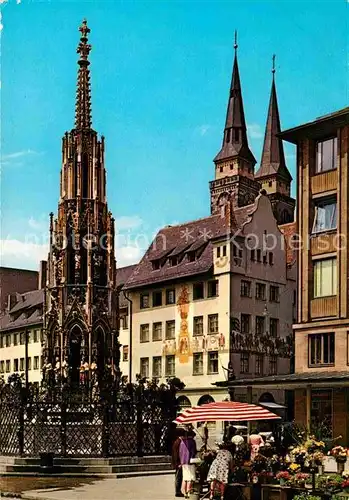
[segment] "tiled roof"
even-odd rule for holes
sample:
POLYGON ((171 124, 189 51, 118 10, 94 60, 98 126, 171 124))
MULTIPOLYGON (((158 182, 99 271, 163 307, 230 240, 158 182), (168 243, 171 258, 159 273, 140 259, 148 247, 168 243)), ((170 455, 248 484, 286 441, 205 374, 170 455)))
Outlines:
POLYGON ((285 225, 280 225, 279 228, 284 235, 285 239, 286 247, 286 260, 288 265, 292 265, 296 260, 297 254, 296 248, 296 244, 295 243, 291 244, 291 241, 295 234, 296 236, 297 227, 296 222, 291 222, 293 223, 283 224, 285 225))
POLYGON ((18 301, 10 311, 0 317, 0 330, 9 330, 26 327, 42 323, 43 290, 34 290, 23 294, 17 294, 18 298, 18 301))
MULTIPOLYGON (((127 281, 125 287, 127 289, 144 286, 169 280, 197 275, 207 272, 213 267, 212 240, 224 236, 229 232, 229 224, 225 216, 213 215, 208 217, 175 226, 167 226, 160 230, 148 250, 127 281), (170 255, 180 257, 178 265, 171 265, 170 259, 166 259, 159 269, 154 269, 153 263, 158 259, 170 255), (198 255, 195 261, 191 262, 188 258, 188 253, 197 249, 198 255), (202 252, 200 255, 200 247, 204 247, 202 252), (181 254, 176 250, 182 250, 181 254)), ((250 214, 256 209, 257 201, 254 204, 236 209, 234 213, 236 225, 235 229, 241 228, 248 219, 250 214)))
MULTIPOLYGON (((128 265, 130 266, 120 267, 122 268, 117 268, 116 273, 116 286, 123 286, 130 276, 135 268, 138 266, 136 265, 128 265)), ((119 295, 119 304, 120 308, 127 308, 128 304, 128 302, 124 295, 122 289, 119 295)))

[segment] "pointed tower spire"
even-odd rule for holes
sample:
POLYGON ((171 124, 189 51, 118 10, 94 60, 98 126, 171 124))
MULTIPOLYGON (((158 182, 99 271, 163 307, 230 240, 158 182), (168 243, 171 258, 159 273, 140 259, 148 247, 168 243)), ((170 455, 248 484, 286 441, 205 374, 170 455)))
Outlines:
POLYGON ((267 120, 265 134, 262 156, 261 164, 260 168, 256 174, 256 178, 268 177, 277 174, 290 182, 292 178, 288 170, 286 165, 282 140, 278 135, 281 131, 280 121, 277 97, 275 81, 275 55, 273 55, 272 62, 272 83, 267 120))
POLYGON ((235 157, 240 157, 254 164, 257 163, 248 145, 247 133, 241 88, 237 56, 238 43, 237 42, 237 31, 235 31, 234 46, 234 58, 233 69, 230 88, 223 139, 222 148, 213 161, 223 160, 235 157))
POLYGON ((278 135, 281 131, 280 121, 275 81, 275 54, 272 59, 272 82, 268 113, 265 134, 261 164, 259 169, 254 177, 261 183, 262 187, 267 193, 272 205, 273 212, 278 224, 284 224, 294 221, 294 215, 295 201, 291 196, 291 185, 292 177, 286 165, 282 140, 278 135))
POLYGON ((88 44, 88 34, 91 32, 87 25, 87 21, 84 19, 79 29, 81 33, 80 41, 76 51, 80 56, 78 63, 79 67, 78 71, 76 99, 75 118, 75 129, 91 129, 91 111, 90 88, 90 74, 89 67, 90 63, 88 57, 92 46, 88 44))

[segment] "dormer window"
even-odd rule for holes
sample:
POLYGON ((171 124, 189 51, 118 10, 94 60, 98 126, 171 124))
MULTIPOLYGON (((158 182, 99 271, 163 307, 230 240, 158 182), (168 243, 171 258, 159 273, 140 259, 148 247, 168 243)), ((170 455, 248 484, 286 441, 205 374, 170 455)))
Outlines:
POLYGON ((161 266, 160 261, 160 259, 152 261, 152 269, 155 270, 159 270, 161 266))
POLYGON ((174 266, 178 265, 178 257, 176 256, 171 256, 173 257, 169 257, 169 260, 170 266, 174 266))
POLYGON ((196 255, 195 251, 191 251, 193 252, 188 252, 188 261, 191 262, 195 262, 196 259, 196 255))

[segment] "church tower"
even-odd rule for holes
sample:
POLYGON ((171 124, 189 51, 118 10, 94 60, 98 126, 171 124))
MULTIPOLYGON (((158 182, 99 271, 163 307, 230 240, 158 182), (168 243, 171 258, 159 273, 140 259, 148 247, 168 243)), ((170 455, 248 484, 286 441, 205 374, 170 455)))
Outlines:
POLYGON ((243 104, 237 56, 237 41, 235 32, 235 41, 234 48, 235 52, 230 90, 222 145, 221 149, 214 159, 215 167, 215 180, 210 182, 211 204, 211 214, 218 213, 228 200, 231 200, 234 208, 240 207, 253 203, 260 190, 260 184, 254 180, 254 168, 256 161, 248 145, 247 132, 243 104))
POLYGON ((275 82, 275 56, 273 56, 272 83, 267 120, 264 141, 261 164, 259 169, 256 174, 256 178, 260 181, 262 188, 266 190, 272 204, 273 211, 279 225, 294 221, 295 200, 291 196, 291 187, 292 177, 286 165, 282 140, 278 135, 281 131, 280 121, 275 82))
POLYGON ((60 193, 57 218, 50 214, 50 245, 47 270, 47 284, 45 292, 44 339, 43 351, 44 361, 44 379, 49 382, 73 385, 99 385, 106 376, 115 377, 119 368, 119 349, 117 327, 117 311, 115 289, 116 266, 114 251, 114 221, 106 203, 106 173, 104 161, 104 137, 99 138, 92 128, 91 109, 89 57, 91 46, 88 42, 89 29, 85 20, 79 28, 81 35, 77 51, 79 55, 75 115, 75 127, 64 135, 62 142, 62 165, 60 177, 60 193))

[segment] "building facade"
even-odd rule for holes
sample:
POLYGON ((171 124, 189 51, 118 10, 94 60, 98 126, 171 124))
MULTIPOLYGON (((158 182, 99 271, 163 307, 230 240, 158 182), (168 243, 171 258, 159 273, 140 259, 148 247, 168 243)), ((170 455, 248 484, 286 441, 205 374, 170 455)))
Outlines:
MULTIPOLYGON (((186 386, 180 402, 186 406, 198 404, 215 399, 221 400, 227 397, 227 391, 212 385, 218 380, 289 372, 290 368, 292 324, 295 318, 296 265, 293 256, 289 257, 285 242, 286 226, 278 225, 279 221, 293 221, 294 200, 290 196, 291 177, 286 166, 280 132, 280 123, 274 76, 268 113, 262 163, 259 172, 260 181, 255 174, 255 160, 248 143, 236 48, 222 145, 214 160, 214 180, 210 182, 211 216, 176 226, 165 227, 157 235, 149 248, 126 282, 125 288, 132 305, 132 365, 131 374, 133 379, 139 372, 142 376, 163 379, 170 376, 177 376, 185 382, 186 386), (273 188, 261 190, 264 180, 273 184, 273 188)), ((234 396, 238 399, 246 399, 246 390, 240 388, 234 396)), ((275 391, 274 399, 283 400, 283 391, 275 391)), ((263 391, 256 391, 253 399, 258 400, 263 391)))
POLYGON ((326 376, 328 382, 313 384, 306 389, 300 388, 295 391, 295 416, 297 421, 305 421, 308 417, 315 426, 325 421, 330 437, 342 436, 343 441, 348 442, 349 392, 345 378, 349 376, 349 267, 348 239, 349 221, 348 216, 349 176, 349 107, 291 130, 283 132, 283 137, 297 145, 298 180, 297 187, 297 217, 299 238, 301 243, 298 253, 298 318, 295 327, 295 365, 296 373, 320 378, 326 376), (307 403, 309 407, 306 415, 307 403))
POLYGON ((297 234, 289 230, 290 224, 283 227, 289 243, 288 255, 296 252, 298 264, 297 305, 297 320, 294 325, 295 353, 295 372, 291 374, 234 381, 229 385, 237 390, 240 386, 248 386, 249 391, 262 387, 267 390, 282 388, 293 393, 294 401, 294 417, 296 422, 305 427, 309 432, 318 434, 323 438, 335 439, 338 444, 349 445, 349 346, 348 239, 349 221, 348 217, 349 163, 349 107, 281 133, 281 137, 297 145, 297 234))

